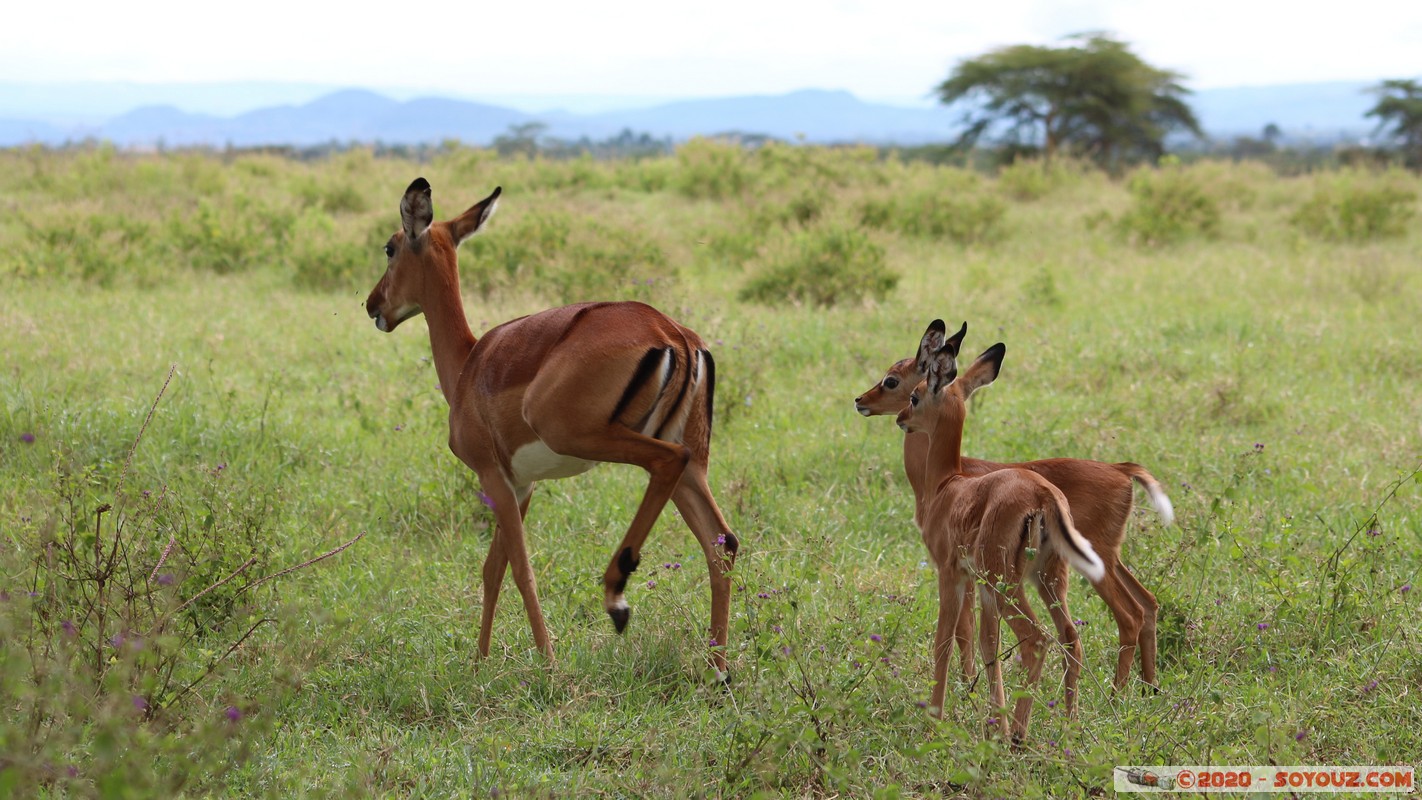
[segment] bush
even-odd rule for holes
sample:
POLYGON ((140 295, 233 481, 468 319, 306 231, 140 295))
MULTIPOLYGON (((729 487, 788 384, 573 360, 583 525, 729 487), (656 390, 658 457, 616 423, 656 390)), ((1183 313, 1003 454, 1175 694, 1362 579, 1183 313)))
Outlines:
POLYGON ((952 240, 962 244, 974 244, 992 241, 1000 238, 1007 206, 998 198, 982 193, 947 193, 935 191, 926 191, 889 198, 871 198, 859 203, 859 222, 866 227, 892 230, 919 237, 952 240))
POLYGON ((1403 184, 1402 176, 1392 173, 1376 178, 1354 170, 1320 179, 1313 194, 1291 217, 1292 224, 1303 232, 1325 239, 1337 241, 1360 241, 1403 235, 1416 213, 1417 192, 1403 184))
POLYGON ((298 218, 293 227, 291 241, 286 251, 294 283, 300 287, 333 290, 349 289, 366 280, 373 280, 383 268, 381 248, 391 231, 388 215, 380 213, 369 220, 362 235, 341 229, 330 215, 316 208, 307 208, 298 218))
POLYGON ((463 283, 486 297, 507 289, 524 288, 562 303, 590 300, 646 299, 652 286, 676 276, 660 247, 638 230, 607 225, 591 218, 577 218, 558 212, 534 212, 495 234, 477 236, 464 245, 468 255, 461 260, 463 283))
POLYGON ((1198 174, 1181 167, 1177 159, 1165 157, 1159 169, 1141 168, 1129 178, 1128 187, 1134 203, 1116 222, 1117 230, 1125 237, 1145 246, 1158 246, 1178 241, 1190 235, 1214 236, 1218 233, 1221 217, 1218 205, 1198 174))
POLYGON ((784 302, 829 306, 847 302, 860 302, 868 296, 881 301, 897 286, 899 276, 887 268, 884 248, 873 242, 862 232, 852 228, 834 227, 829 229, 805 231, 794 236, 789 253, 779 259, 760 275, 752 279, 739 293, 740 299, 772 305, 784 302))
POLYGON ((1071 182, 1076 176, 1074 169, 1060 159, 1049 162, 1033 158, 1018 158, 1009 165, 1000 169, 997 176, 998 187, 1008 196, 1019 201, 1031 201, 1039 199, 1071 182))
POLYGON ((751 173, 745 151, 740 145, 701 138, 694 138, 676 149, 678 169, 673 182, 677 190, 688 197, 700 199, 721 199, 742 194, 751 185, 751 173))

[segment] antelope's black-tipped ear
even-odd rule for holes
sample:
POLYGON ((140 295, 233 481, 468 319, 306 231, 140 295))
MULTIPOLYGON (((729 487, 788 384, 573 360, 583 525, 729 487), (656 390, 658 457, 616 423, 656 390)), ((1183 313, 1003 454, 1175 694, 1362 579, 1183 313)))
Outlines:
POLYGON ((992 383, 999 376, 1006 349, 1005 344, 997 343, 982 353, 964 372, 959 380, 964 389, 964 398, 969 397, 976 390, 992 383))
POLYGON ((916 367, 921 375, 927 375, 928 363, 932 355, 942 348, 945 340, 946 327, 942 319, 935 319, 929 324, 922 337, 916 358, 916 367))
POLYGON ((484 225, 494 214, 502 191, 502 187, 497 187, 489 196, 477 203, 462 214, 450 222, 450 230, 457 246, 462 244, 465 240, 482 230, 484 225))
POLYGON ((410 184, 400 202, 400 210, 402 225, 408 241, 412 242, 428 229, 433 220, 433 208, 430 183, 424 178, 420 177, 410 184))
POLYGON ((960 351, 962 342, 967 332, 967 325, 965 321, 958 332, 952 336, 947 338, 945 342, 945 346, 951 348, 952 355, 956 357, 960 351))

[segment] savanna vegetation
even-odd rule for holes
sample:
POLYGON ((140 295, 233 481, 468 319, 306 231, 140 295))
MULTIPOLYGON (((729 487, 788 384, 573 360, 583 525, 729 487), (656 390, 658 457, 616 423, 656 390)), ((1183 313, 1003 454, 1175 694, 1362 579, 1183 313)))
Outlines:
POLYGON ((417 160, 355 150, 312 162, 252 153, 129 155, 102 148, 0 154, 0 796, 870 796, 1077 797, 1110 790, 1113 764, 1414 764, 1422 746, 1422 617, 1416 585, 1422 565, 1422 287, 1418 176, 1394 171, 1341 170, 1284 177, 1251 162, 1162 163, 1110 177, 1060 158, 981 173, 851 149, 689 142, 669 155, 633 161, 541 160, 448 146, 417 160), (636 613, 618 637, 602 609, 601 575, 646 483, 642 472, 611 466, 537 488, 528 537, 557 661, 537 656, 518 598, 506 587, 490 659, 475 660, 481 565, 492 523, 469 471, 448 454, 446 417, 421 320, 387 336, 373 329, 362 302, 381 273, 401 191, 419 174, 433 183, 437 218, 448 218, 503 185, 499 215, 462 252, 462 285, 473 331, 554 304, 593 298, 645 299, 697 330, 714 348, 719 373, 711 484, 743 546, 734 574, 728 689, 706 679, 707 582, 699 548, 670 507, 657 524, 627 595, 636 613), (983 736, 986 687, 952 682, 942 723, 926 715, 937 586, 916 530, 893 422, 856 416, 852 400, 911 350, 930 319, 968 320, 967 355, 1007 342, 1002 376, 973 400, 964 452, 1003 461, 1062 455, 1143 463, 1169 488, 1178 523, 1164 528, 1139 497, 1123 559, 1159 598, 1160 691, 1110 691, 1117 634, 1103 603, 1076 577, 1069 600, 1086 644, 1079 718, 1060 713, 1061 653, 1050 655, 1030 736, 1021 752, 983 736))

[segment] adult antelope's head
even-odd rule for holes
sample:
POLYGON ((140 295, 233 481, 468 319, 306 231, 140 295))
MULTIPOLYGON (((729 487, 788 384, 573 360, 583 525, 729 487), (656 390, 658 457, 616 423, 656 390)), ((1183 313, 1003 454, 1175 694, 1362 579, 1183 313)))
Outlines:
POLYGON ((378 329, 385 332, 393 331, 401 322, 420 313, 430 292, 457 285, 457 247, 482 228, 495 210, 502 188, 496 188, 491 195, 451 220, 434 223, 430 184, 421 176, 409 186, 399 204, 401 227, 384 245, 388 268, 367 299, 366 309, 378 329))

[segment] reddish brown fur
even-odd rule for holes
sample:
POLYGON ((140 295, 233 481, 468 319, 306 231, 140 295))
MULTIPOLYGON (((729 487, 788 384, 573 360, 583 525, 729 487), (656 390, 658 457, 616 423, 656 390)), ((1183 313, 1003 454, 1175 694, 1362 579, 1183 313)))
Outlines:
MULTIPOLYGON (((1056 551, 1084 574, 1099 573, 1104 567, 1074 527, 1064 494, 1042 476, 1026 469, 1006 468, 974 476, 963 471, 960 448, 967 398, 978 388, 995 380, 1004 350, 1000 344, 987 351, 957 380, 954 362, 961 333, 944 344, 941 323, 935 322, 924 336, 924 350, 935 365, 927 371, 930 376, 911 393, 909 406, 898 414, 898 424, 907 432, 922 432, 930 438, 924 469, 925 494, 918 514, 923 538, 938 571, 940 604, 935 644, 935 677, 930 706, 941 715, 953 631, 959 624, 966 591, 977 582, 981 596, 979 646, 989 677, 993 710, 1006 708, 998 642, 1002 616, 1014 631, 1029 683, 1036 683, 1042 670, 1042 634, 1025 596, 1025 554, 1030 542, 1039 541, 1042 555, 1056 551)), ((1032 697, 1026 696, 1016 702, 1011 730, 1014 743, 1024 740, 1030 720, 1032 697)), ((1005 717, 995 727, 1004 734, 1009 729, 1005 717)), ((1051 600, 1047 587, 1042 587, 1044 599, 1051 600)))
MULTIPOLYGON (((1102 559, 1107 571, 1102 581, 1093 584, 1117 621, 1119 649, 1113 687, 1122 689, 1129 679, 1130 666, 1139 646, 1142 678, 1149 685, 1156 684, 1156 632, 1158 604, 1155 598, 1121 562, 1120 553, 1133 504, 1132 479, 1159 492, 1155 478, 1141 466, 1129 462, 1113 464, 1081 459, 1057 458, 1010 464, 963 457, 961 461, 965 474, 978 475, 1010 467, 1030 469, 1048 479, 1065 494, 1078 528, 1102 559)), ((1060 602, 1054 605, 1052 616, 1061 642, 1068 652, 1065 682, 1069 711, 1074 713, 1081 654, 1079 638, 1066 606, 1065 567, 1054 554, 1044 565, 1043 583, 1053 588, 1060 602)), ((913 357, 894 363, 880 382, 855 400, 857 409, 866 416, 896 415, 907 406, 910 393, 921 379, 913 357)), ((904 468, 915 497, 915 522, 919 520, 924 492, 924 466, 930 438, 924 433, 907 433, 903 441, 904 468)), ((955 631, 965 677, 973 676, 971 602, 969 598, 955 631)))
MULTIPOLYGON (((622 592, 654 522, 669 499, 677 506, 703 549, 710 571, 712 640, 724 647, 728 634, 729 576, 738 544, 711 495, 706 479, 709 459, 711 363, 700 336, 642 303, 587 303, 551 309, 504 323, 477 340, 468 326, 459 290, 457 246, 480 228, 492 212, 498 191, 453 220, 434 223, 429 214, 429 186, 421 178, 411 186, 401 204, 403 230, 392 237, 390 267, 368 298, 367 309, 382 330, 393 330, 402 320, 423 311, 427 319, 435 367, 450 409, 450 450, 476 473, 498 522, 483 569, 484 594, 478 653, 488 655, 495 607, 506 569, 510 568, 527 612, 537 648, 551 658, 553 649, 540 607, 522 524, 535 481, 572 474, 589 466, 564 459, 635 464, 649 471, 649 484, 625 537, 614 552, 604 576, 605 606, 620 631, 629 618, 622 592), (628 386, 648 350, 669 348, 676 360, 666 383, 685 392, 659 391, 660 373, 644 386, 628 386), (631 421, 648 416, 682 422, 661 439, 630 428, 631 421), (539 444, 524 458, 522 475, 517 468, 520 449, 539 444), (615 420, 612 412, 625 393, 630 400, 615 420)), ((721 648, 710 656, 718 672, 727 668, 721 648)))

